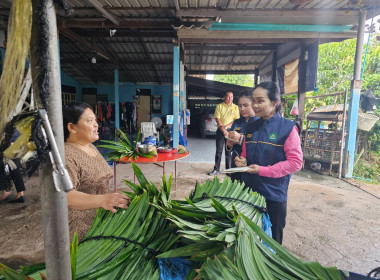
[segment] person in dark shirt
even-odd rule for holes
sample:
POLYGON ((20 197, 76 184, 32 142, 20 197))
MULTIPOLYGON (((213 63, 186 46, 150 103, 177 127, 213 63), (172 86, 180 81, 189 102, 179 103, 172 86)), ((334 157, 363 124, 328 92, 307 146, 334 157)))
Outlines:
POLYGON ((291 174, 299 171, 302 167, 303 156, 300 142, 299 131, 299 126, 294 122, 281 117, 279 113, 281 109, 280 97, 280 93, 276 84, 272 82, 263 82, 254 88, 252 107, 256 115, 259 119, 248 124, 245 129, 245 138, 240 157, 235 157, 235 164, 239 167, 248 166, 248 170, 243 173, 242 178, 246 186, 262 195, 266 198, 266 205, 272 226, 272 236, 278 243, 282 244, 283 232, 286 223, 287 201, 288 188, 291 174))
MULTIPOLYGON (((245 134, 245 128, 248 123, 256 120, 255 114, 252 108, 252 99, 253 101, 252 92, 254 90, 245 90, 239 95, 238 104, 239 112, 241 117, 233 122, 226 144, 227 146, 227 150, 233 152, 233 157, 241 154, 242 150, 242 140, 245 134)), ((231 180, 233 181, 235 180, 242 181, 242 173, 231 173, 231 180)), ((231 164, 231 169, 236 167, 234 160, 231 164)))
MULTIPOLYGON (((1 160, 4 167, 9 173, 9 175, 5 175, 8 177, 9 182, 13 181, 14 184, 16 189, 17 195, 16 193, 16 198, 13 199, 8 201, 8 203, 23 203, 26 201, 24 196, 25 186, 21 170, 21 166, 20 159, 9 159, 7 160, 7 164, 4 164, 3 159, 3 155, 1 155, 1 160)), ((20 135, 20 133, 16 128, 11 139, 11 143, 15 142, 20 135)), ((4 192, 3 195, 2 200, 6 200, 10 194, 10 192, 4 192)))

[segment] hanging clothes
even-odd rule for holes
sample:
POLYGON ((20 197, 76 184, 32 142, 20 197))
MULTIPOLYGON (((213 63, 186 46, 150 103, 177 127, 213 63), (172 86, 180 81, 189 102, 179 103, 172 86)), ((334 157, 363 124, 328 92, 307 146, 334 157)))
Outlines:
POLYGON ((99 121, 98 114, 98 104, 96 104, 95 107, 95 113, 94 111, 96 118, 97 123, 99 121))
POLYGON ((103 110, 101 102, 98 102, 99 107, 98 110, 98 122, 102 122, 103 120, 103 110))
POLYGON ((107 112, 107 119, 108 121, 111 117, 112 110, 111 105, 108 101, 107 112))
POLYGON ((133 105, 134 107, 133 113, 134 111, 133 116, 132 120, 133 118, 133 125, 136 129, 137 125, 138 114, 137 109, 137 105, 134 101, 133 105))

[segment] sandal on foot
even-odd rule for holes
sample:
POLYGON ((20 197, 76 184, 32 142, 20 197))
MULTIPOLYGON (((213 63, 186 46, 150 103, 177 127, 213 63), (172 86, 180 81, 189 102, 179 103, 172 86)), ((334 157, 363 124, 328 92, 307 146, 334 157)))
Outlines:
POLYGON ((24 196, 22 196, 20 197, 9 201, 8 203, 24 203, 26 202, 26 198, 25 200, 24 196))

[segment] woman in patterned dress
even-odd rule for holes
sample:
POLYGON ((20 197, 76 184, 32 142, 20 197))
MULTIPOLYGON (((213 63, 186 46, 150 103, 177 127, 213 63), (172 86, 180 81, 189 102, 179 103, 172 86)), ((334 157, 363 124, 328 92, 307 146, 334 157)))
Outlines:
POLYGON ((73 184, 74 189, 67 194, 67 198, 69 211, 69 219, 70 237, 77 231, 79 240, 83 239, 90 228, 94 219, 97 208, 103 208, 116 214, 116 207, 122 208, 126 209, 129 203, 129 198, 123 194, 119 193, 110 193, 110 181, 113 176, 112 170, 97 149, 92 143, 99 139, 98 126, 95 115, 90 105, 83 103, 72 103, 63 107, 63 119, 65 146, 65 164, 73 184))

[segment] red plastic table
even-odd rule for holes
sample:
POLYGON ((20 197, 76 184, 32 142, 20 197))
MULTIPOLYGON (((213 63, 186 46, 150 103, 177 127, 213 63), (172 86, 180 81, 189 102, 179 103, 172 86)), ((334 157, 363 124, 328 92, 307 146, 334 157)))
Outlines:
MULTIPOLYGON (((158 155, 151 158, 141 157, 137 157, 137 159, 130 158, 126 157, 120 159, 119 162, 126 163, 130 162, 139 163, 152 163, 154 164, 159 163, 163 163, 163 176, 165 173, 165 162, 174 161, 175 163, 175 171, 174 175, 175 181, 175 190, 177 193, 177 189, 176 170, 177 170, 176 165, 177 160, 179 160, 189 156, 190 152, 185 153, 181 153, 181 154, 177 152, 175 153, 170 152, 168 153, 158 153, 158 155)), ((135 180, 135 174, 134 176, 134 182, 135 180)))

